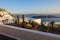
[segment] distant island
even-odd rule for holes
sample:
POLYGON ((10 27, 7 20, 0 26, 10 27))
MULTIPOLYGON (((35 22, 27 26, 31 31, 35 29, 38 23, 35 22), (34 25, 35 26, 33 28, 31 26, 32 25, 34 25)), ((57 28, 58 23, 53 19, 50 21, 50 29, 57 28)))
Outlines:
POLYGON ((42 15, 38 16, 33 16, 30 18, 60 18, 60 17, 52 15, 42 15))

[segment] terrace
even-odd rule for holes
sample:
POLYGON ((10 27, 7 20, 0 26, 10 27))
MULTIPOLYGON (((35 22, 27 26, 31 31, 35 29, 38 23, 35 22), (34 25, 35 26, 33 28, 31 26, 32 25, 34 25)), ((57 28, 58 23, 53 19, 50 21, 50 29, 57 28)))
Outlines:
POLYGON ((1 25, 0 23, 0 34, 2 34, 9 37, 13 38, 17 40, 60 40, 60 35, 56 34, 48 33, 35 30, 33 30, 22 28, 12 26, 6 25, 1 24, 3 25, 1 25))
MULTIPOLYGON (((1 35, 0 35, 0 38, 1 40, 60 40, 60 35, 46 32, 38 31, 38 30, 32 30, 32 27, 34 29, 34 28, 37 29, 37 27, 36 27, 36 22, 39 22, 40 23, 41 22, 41 19, 38 19, 38 21, 34 20, 35 22, 33 23, 33 26, 32 26, 32 24, 30 24, 31 23, 31 20, 28 23, 24 24, 25 23, 25 16, 24 15, 22 16, 22 26, 20 26, 21 24, 20 24, 21 22, 20 22, 21 21, 19 16, 18 15, 16 20, 14 20, 14 23, 10 25, 4 25, 6 21, 6 19, 9 19, 10 20, 10 19, 13 19, 13 17, 10 14, 6 13, 6 11, 0 11, 1 12, 1 18, 0 18, 3 23, 2 24, 0 24, 0 33, 1 35), (22 28, 22 27, 25 27, 26 25, 29 24, 31 27, 30 29, 28 25, 26 28, 22 28), (14 24, 14 26, 10 26, 14 24), (17 25, 15 26, 15 25, 17 25), (33 26, 35 26, 33 27, 33 26), (39 22, 40 21, 40 22, 39 22), (18 26, 19 26, 19 27, 18 26)), ((38 26, 38 25, 37 25, 38 26)), ((43 26, 42 26, 43 27, 43 26)), ((43 29, 44 30, 44 29, 43 29)))

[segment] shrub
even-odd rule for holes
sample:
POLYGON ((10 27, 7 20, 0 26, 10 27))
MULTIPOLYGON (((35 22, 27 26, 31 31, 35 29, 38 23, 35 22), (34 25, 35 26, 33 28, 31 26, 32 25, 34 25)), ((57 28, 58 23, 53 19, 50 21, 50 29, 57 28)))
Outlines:
POLYGON ((27 24, 26 23, 25 28, 30 29, 32 29, 32 25, 31 24, 27 24))

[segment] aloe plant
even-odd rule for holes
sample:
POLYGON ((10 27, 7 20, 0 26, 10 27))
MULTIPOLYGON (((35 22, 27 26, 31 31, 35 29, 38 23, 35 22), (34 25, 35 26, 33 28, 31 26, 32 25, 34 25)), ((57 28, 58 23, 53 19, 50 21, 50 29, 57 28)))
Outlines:
POLYGON ((52 27, 52 32, 53 30, 53 29, 55 21, 51 21, 50 23, 52 27))

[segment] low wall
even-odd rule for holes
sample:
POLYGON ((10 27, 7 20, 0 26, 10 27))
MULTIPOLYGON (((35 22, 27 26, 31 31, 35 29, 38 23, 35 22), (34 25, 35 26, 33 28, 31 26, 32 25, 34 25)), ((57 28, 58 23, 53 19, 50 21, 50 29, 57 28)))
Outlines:
POLYGON ((8 36, 9 36, 18 40, 60 40, 60 35, 49 33, 39 31, 35 30, 31 30, 22 28, 12 26, 6 25, 1 25, 0 23, 0 34, 2 34, 8 36))

